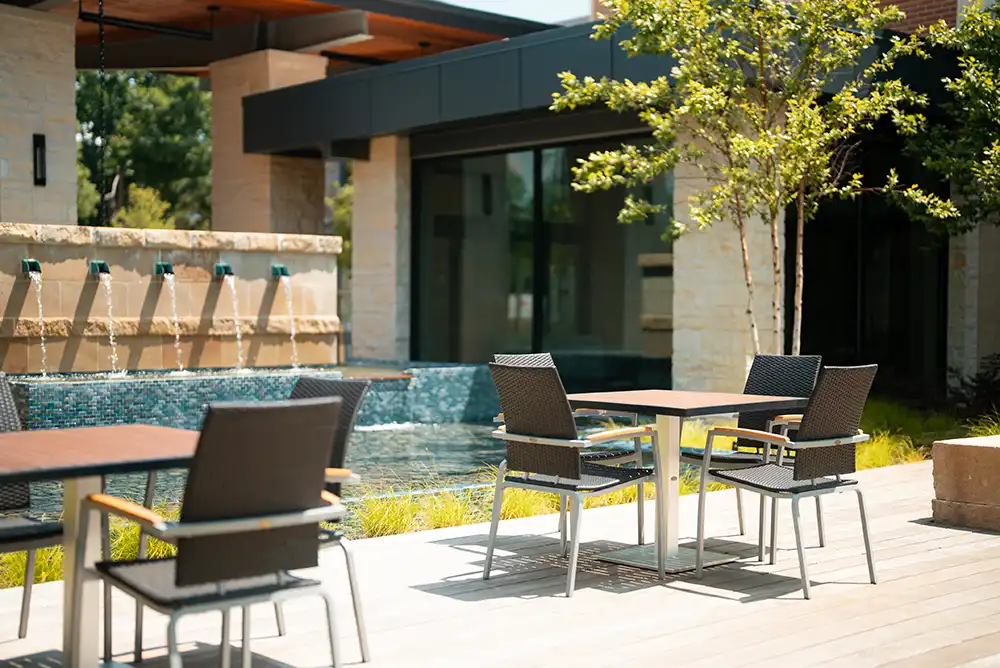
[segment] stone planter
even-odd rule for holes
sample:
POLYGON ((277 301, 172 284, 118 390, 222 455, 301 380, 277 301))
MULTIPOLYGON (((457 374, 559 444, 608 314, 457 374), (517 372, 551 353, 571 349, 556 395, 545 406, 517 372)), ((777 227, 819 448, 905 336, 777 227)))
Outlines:
POLYGON ((935 497, 932 503, 933 520, 940 523, 977 529, 1000 531, 1000 436, 991 436, 946 440, 933 443, 933 473, 935 497))

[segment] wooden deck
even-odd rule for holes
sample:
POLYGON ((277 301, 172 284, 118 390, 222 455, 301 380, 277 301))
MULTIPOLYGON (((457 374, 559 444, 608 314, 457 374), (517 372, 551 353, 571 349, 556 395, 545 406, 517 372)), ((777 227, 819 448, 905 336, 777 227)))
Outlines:
MULTIPOLYGON (((817 548, 814 513, 804 512, 814 599, 802 601, 787 501, 783 507, 777 566, 760 566, 753 561, 756 521, 750 516, 747 538, 737 536, 732 492, 711 493, 709 503, 711 549, 742 553, 749 559, 707 571, 704 581, 686 573, 659 583, 654 574, 595 561, 595 554, 635 541, 634 506, 586 511, 583 520, 582 566, 574 599, 564 599, 565 562, 556 556, 555 516, 503 522, 493 580, 481 580, 487 526, 477 525, 355 543, 373 656, 372 668, 403 666, 465 667, 475 666, 596 668, 639 665, 704 666, 928 666, 1000 666, 1000 536, 937 526, 930 523, 931 465, 926 463, 859 473, 866 489, 880 585, 869 585, 854 494, 826 498, 827 548, 817 548)), ((330 664, 320 603, 307 600, 287 605, 289 636, 276 637, 272 611, 265 605, 254 611, 254 666, 320 666, 330 664)), ((37 587, 29 638, 0 642, 0 658, 15 666, 58 666, 62 588, 56 583, 37 587)), ((219 616, 191 617, 179 627, 187 666, 218 665, 219 616)), ((322 569, 342 591, 339 624, 343 657, 349 665, 360 661, 339 550, 324 554, 322 569)), ((116 608, 115 645, 127 662, 132 632, 132 603, 122 598, 116 608)), ((0 637, 15 637, 19 590, 0 592, 0 637)), ((161 655, 165 634, 163 619, 149 613, 146 624, 148 655, 161 655)), ((681 500, 682 536, 694 535, 696 496, 681 500)), ((233 639, 239 638, 238 617, 233 624, 233 639)), ((147 663, 162 667, 162 658, 147 663)))

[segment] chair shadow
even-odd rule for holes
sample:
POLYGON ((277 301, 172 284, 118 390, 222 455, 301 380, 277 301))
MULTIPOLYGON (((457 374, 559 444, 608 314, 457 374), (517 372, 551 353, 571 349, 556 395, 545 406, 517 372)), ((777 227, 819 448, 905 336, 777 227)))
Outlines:
MULTIPOLYGON (((220 664, 220 647, 203 643, 182 643, 180 653, 184 668, 217 668, 220 664)), ((62 652, 55 649, 0 661, 0 668, 61 668, 65 665, 62 652)), ((255 668, 296 668, 290 664, 253 653, 251 666, 255 668)), ((153 657, 144 657, 141 666, 152 668, 169 668, 168 656, 164 654, 153 657)), ((240 667, 242 658, 242 647, 231 647, 231 665, 240 667)), ((110 664, 104 664, 108 668, 124 668, 133 664, 127 661, 114 661, 110 664)), ((149 648, 148 651, 162 650, 162 648, 149 648)), ((127 655, 131 660, 131 653, 127 655)))

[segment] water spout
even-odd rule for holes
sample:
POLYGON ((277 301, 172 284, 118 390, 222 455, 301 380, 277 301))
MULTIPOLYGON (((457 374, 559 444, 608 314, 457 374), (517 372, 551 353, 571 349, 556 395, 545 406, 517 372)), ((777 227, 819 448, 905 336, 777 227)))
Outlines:
MULTIPOLYGON (((238 302, 238 295, 236 287, 236 278, 231 269, 226 273, 219 273, 219 265, 216 265, 216 275, 221 275, 231 294, 234 323, 234 328, 237 350, 237 358, 235 366, 235 371, 241 371, 243 368, 243 356, 242 333, 239 315, 238 302)), ((228 264, 224 266, 228 269, 228 264)))
POLYGON ((47 353, 42 295, 42 275, 40 263, 36 260, 32 259, 24 259, 22 262, 22 271, 26 273, 33 286, 36 298, 38 315, 41 361, 41 373, 42 377, 47 377, 47 353))
POLYGON ((112 278, 107 262, 91 261, 91 273, 96 274, 100 283, 103 288, 106 300, 108 321, 107 323, 110 351, 111 372, 114 374, 119 374, 117 348, 115 334, 113 307, 113 298, 112 278))
POLYGON ((171 303, 171 315, 174 338, 174 346, 178 371, 184 372, 183 360, 180 337, 181 337, 178 313, 178 308, 175 275, 172 266, 168 263, 159 262, 155 268, 156 274, 162 276, 162 279, 167 288, 171 303))
POLYGON ((293 306, 293 294, 291 277, 287 268, 283 265, 272 265, 272 275, 277 277, 283 289, 290 326, 290 336, 292 363, 292 368, 299 368, 299 363, 296 336, 296 324, 293 306))

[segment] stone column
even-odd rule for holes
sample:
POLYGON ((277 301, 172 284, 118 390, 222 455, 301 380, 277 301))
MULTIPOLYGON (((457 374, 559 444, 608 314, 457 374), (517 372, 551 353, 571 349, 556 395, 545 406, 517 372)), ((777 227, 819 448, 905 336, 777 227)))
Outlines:
MULTIPOLYGON (((754 356, 746 311, 747 297, 738 232, 734 223, 722 222, 705 231, 693 231, 675 242, 673 252, 674 271, 672 376, 674 389, 688 390, 740 392, 754 356)), ((771 302, 774 289, 769 228, 757 217, 747 222, 751 268, 755 289, 755 311, 762 352, 772 352, 771 302)), ((694 166, 682 165, 675 172, 675 215, 682 222, 687 220, 690 193, 707 186, 700 172, 694 166)))
POLYGON ((395 135, 375 137, 371 140, 369 161, 354 161, 353 170, 354 195, 352 229, 352 312, 351 334, 353 358, 392 361, 408 360, 410 355, 411 169, 408 137, 395 135))
POLYGON ((947 367, 966 377, 978 372, 983 357, 1000 353, 1000 299, 995 298, 996 286, 1000 285, 1000 264, 989 261, 1000 253, 1000 228, 990 224, 985 224, 960 237, 952 238, 949 243, 947 348, 947 367))
POLYGON ((274 50, 263 50, 211 64, 212 94, 212 173, 213 181, 212 204, 212 229, 218 231, 237 231, 303 233, 317 234, 323 231, 325 180, 323 159, 246 154, 243 150, 243 123, 242 100, 245 96, 320 79, 326 77, 327 59, 319 56, 274 50))
POLYGON ((75 225, 77 221, 75 66, 75 17, 51 14, 0 4, 0 221, 41 224, 75 225), (36 134, 44 136, 46 173, 44 186, 34 181, 33 138, 36 134))

